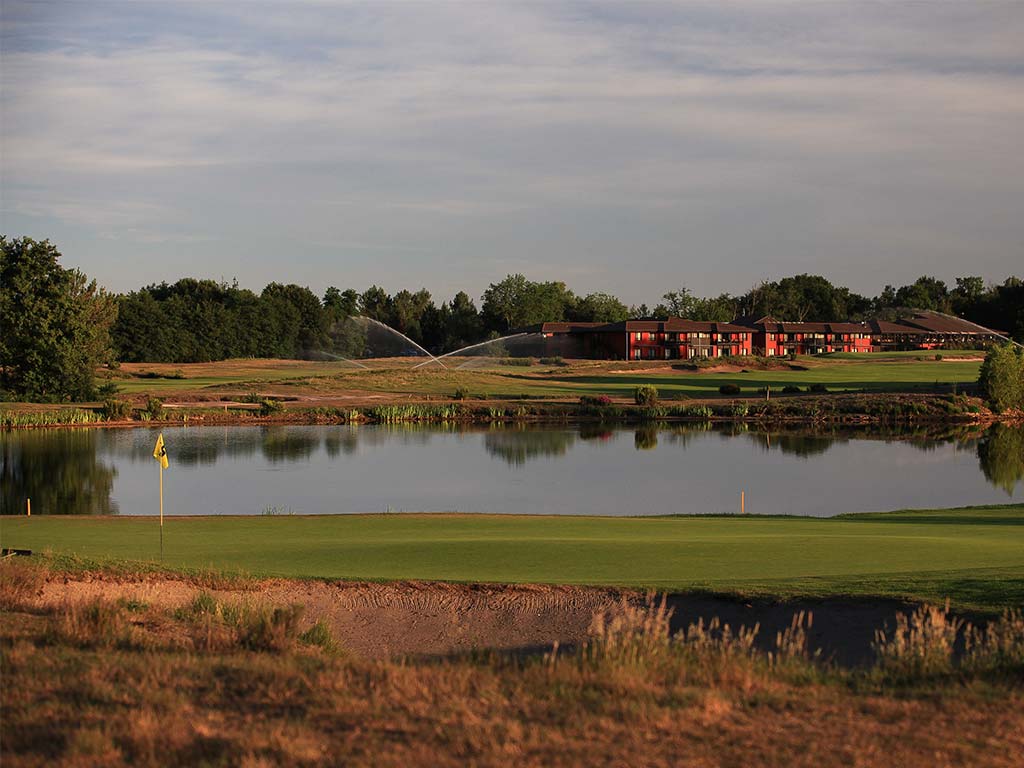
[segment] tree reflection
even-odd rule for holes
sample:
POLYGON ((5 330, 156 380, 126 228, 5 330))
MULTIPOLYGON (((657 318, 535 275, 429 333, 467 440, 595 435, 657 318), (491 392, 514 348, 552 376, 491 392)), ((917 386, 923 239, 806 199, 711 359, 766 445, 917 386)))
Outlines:
POLYGON ((305 427, 267 427, 262 430, 262 440, 261 449, 264 457, 273 464, 283 461, 295 461, 307 459, 313 455, 320 443, 318 432, 305 427))
POLYGON ((111 497, 116 468, 97 459, 95 430, 36 430, 0 436, 0 514, 24 514, 26 498, 31 498, 33 514, 97 515, 118 514, 118 509, 111 497))
POLYGON ((324 445, 327 455, 331 458, 337 458, 340 454, 353 455, 358 451, 358 427, 350 426, 339 426, 337 427, 327 427, 324 436, 324 445))
POLYGON ((992 427, 978 443, 977 452, 982 472, 991 483, 1005 490, 1007 494, 1012 496, 1017 484, 1024 479, 1024 428, 1013 428, 998 424, 992 427))
POLYGON ((490 455, 499 457, 510 465, 521 466, 531 459, 564 455, 575 444, 576 434, 568 431, 534 429, 500 429, 487 433, 484 439, 485 449, 490 455))
POLYGON ((658 428, 655 426, 643 426, 635 430, 634 435, 634 446, 636 450, 651 450, 656 448, 658 444, 658 428))

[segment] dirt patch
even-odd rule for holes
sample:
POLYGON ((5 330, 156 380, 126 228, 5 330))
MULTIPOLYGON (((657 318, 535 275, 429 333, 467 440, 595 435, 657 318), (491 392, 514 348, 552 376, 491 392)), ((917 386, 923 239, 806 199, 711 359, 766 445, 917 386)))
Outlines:
MULTIPOLYGON (((625 600, 641 604, 646 595, 634 590, 538 585, 467 585, 427 582, 366 583, 271 579, 251 583, 253 588, 208 590, 221 601, 258 601, 278 605, 302 604, 306 626, 321 618, 328 623, 342 647, 359 656, 378 660, 402 656, 443 656, 481 649, 530 652, 548 649, 556 642, 564 648, 577 645, 588 638, 593 616, 625 600)), ((707 622, 716 617, 733 627, 759 625, 759 645, 771 650, 776 634, 787 627, 797 611, 812 612, 811 646, 842 665, 857 665, 872 659, 871 644, 875 630, 894 623, 897 612, 909 612, 915 606, 891 600, 805 600, 781 602, 751 601, 700 595, 668 595, 674 631, 702 619, 707 622)), ((104 575, 50 575, 36 597, 39 607, 51 608, 68 601, 85 601, 96 597, 133 599, 162 608, 176 608, 189 602, 204 589, 188 580, 145 576, 127 578, 104 575)))

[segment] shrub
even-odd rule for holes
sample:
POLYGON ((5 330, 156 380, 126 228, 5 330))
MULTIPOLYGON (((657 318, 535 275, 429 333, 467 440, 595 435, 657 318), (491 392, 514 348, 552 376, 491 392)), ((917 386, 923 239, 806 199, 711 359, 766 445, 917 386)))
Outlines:
POLYGON ((1010 409, 1024 409, 1024 356, 1010 344, 1003 344, 992 348, 987 354, 981 367, 978 382, 983 395, 995 411, 1000 412, 1010 409))
POLYGON ((119 421, 131 419, 132 407, 130 401, 113 398, 108 398, 104 403, 101 411, 104 419, 108 421, 119 421))
POLYGON ((284 408, 282 403, 273 399, 263 399, 260 403, 260 416, 269 416, 281 413, 283 412, 284 408))
POLYGON ((799 387, 794 385, 787 385, 783 387, 782 392, 784 394, 797 394, 801 391, 799 387))
POLYGON ((652 406, 657 404, 658 400, 658 389, 652 385, 640 385, 634 389, 634 400, 637 405, 644 406, 652 406))
POLYGON ((305 644, 321 648, 324 652, 331 653, 335 653, 338 649, 337 644, 327 624, 321 618, 307 630, 299 635, 299 640, 305 644))
POLYGON ((612 405, 612 399, 606 395, 599 395, 595 396, 589 395, 582 395, 579 399, 580 405, 587 406, 605 407, 612 405))
POLYGON ((50 639, 79 647, 88 648, 130 647, 137 644, 135 630, 125 616, 124 609, 115 602, 101 598, 97 598, 84 604, 66 603, 59 612, 56 620, 49 630, 50 639))
POLYGON ((719 392, 724 395, 739 395, 742 389, 737 385, 732 383, 728 383, 720 386, 719 388, 719 392))
POLYGON ((463 387, 457 387, 452 396, 454 400, 464 400, 468 395, 467 390, 463 387))
POLYGON ((828 391, 827 387, 823 384, 813 384, 808 387, 807 391, 811 393, 827 393, 828 391))
POLYGON ((159 398, 151 397, 147 397, 146 405, 140 412, 143 418, 147 420, 161 420, 164 416, 163 402, 159 398))
POLYGON ((499 365, 518 367, 529 367, 533 365, 533 360, 530 358, 514 358, 511 357, 507 358, 502 358, 498 360, 499 365))
POLYGON ((539 358, 539 363, 543 365, 547 365, 562 366, 566 365, 563 358, 559 356, 552 357, 543 357, 539 358))
POLYGON ((942 361, 944 356, 940 353, 936 353, 934 356, 934 360, 937 361, 942 361))

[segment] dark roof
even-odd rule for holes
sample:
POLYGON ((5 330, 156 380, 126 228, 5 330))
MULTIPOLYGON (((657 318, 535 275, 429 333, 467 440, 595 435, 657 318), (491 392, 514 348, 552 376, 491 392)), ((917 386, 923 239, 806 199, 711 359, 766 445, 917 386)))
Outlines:
POLYGON ((960 333, 974 335, 988 333, 997 333, 959 318, 930 312, 921 312, 900 319, 900 323, 935 333, 946 334, 956 334, 960 333))

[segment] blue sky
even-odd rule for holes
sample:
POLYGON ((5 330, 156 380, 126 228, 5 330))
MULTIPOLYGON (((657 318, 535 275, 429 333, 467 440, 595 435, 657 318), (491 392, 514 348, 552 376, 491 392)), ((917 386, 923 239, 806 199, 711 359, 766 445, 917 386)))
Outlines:
POLYGON ((184 276, 224 278, 258 290, 271 279, 324 287, 428 288, 441 300, 462 289, 474 296, 509 272, 566 281, 576 292, 609 291, 638 304, 684 284, 699 294, 744 291, 758 281, 809 270, 866 293, 928 273, 948 280, 969 273, 999 281, 1024 267, 1024 2, 926 2, 499 3, 495 2, 3 2, 2 34, 2 232, 56 241, 66 259, 115 291, 184 276))

